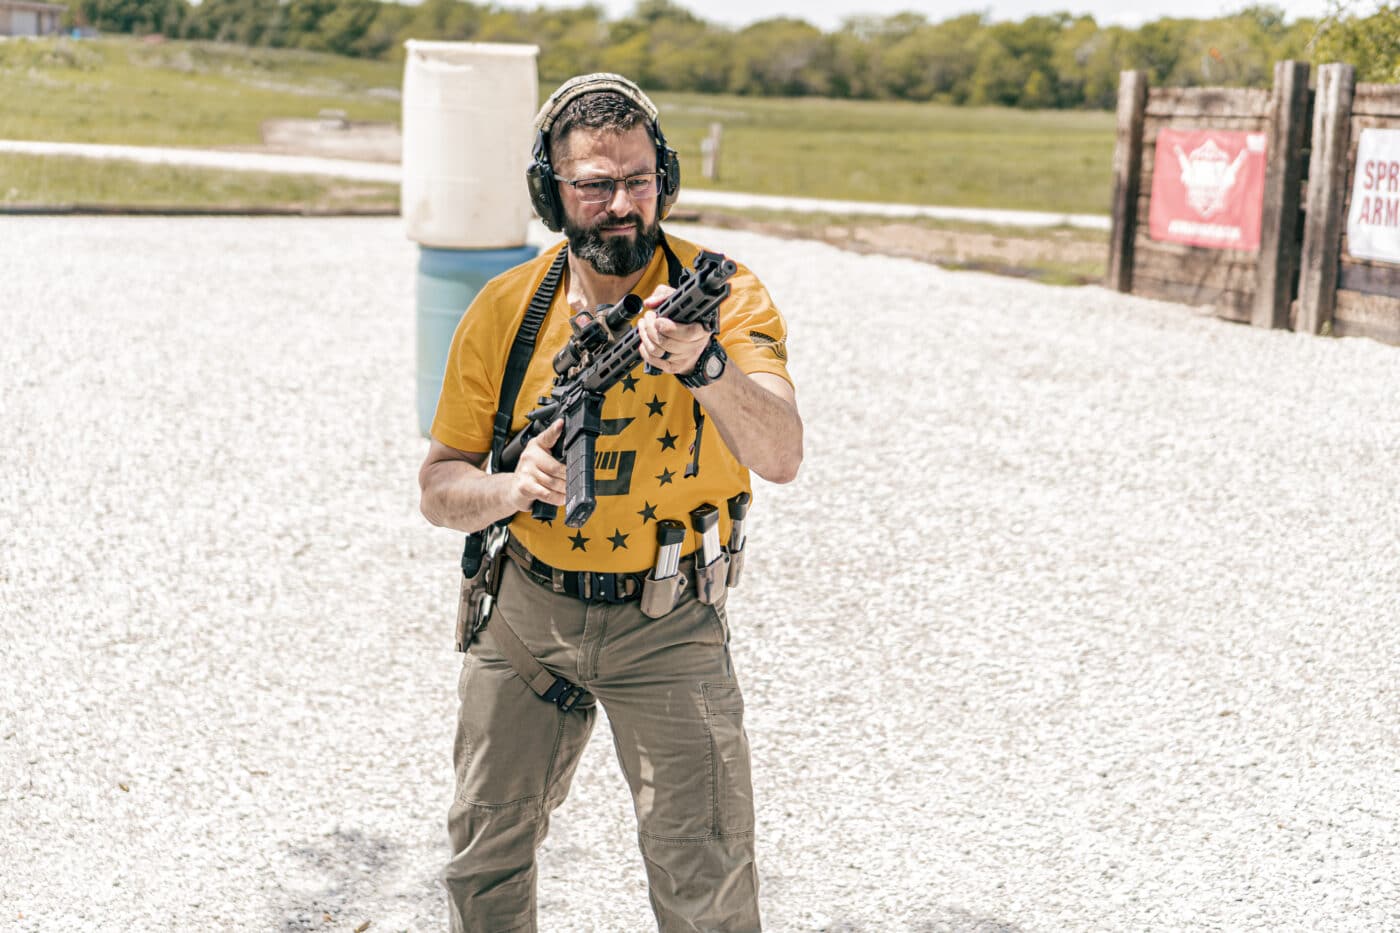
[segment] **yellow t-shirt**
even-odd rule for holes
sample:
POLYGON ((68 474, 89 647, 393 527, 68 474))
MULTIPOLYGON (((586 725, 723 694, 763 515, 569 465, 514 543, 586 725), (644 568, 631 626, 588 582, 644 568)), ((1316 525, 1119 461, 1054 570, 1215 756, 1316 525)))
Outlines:
MULTIPOLYGON (((656 520, 680 520, 688 531, 685 554, 699 547, 699 536, 690 530, 689 511, 706 502, 719 508, 721 542, 729 540, 728 498, 751 488, 747 469, 739 464, 706 414, 698 475, 685 478, 695 434, 692 394, 671 374, 648 376, 641 363, 606 394, 603 406, 604 429, 596 441, 595 475, 597 508, 581 529, 566 527, 562 508, 553 524, 539 522, 527 511, 515 515, 510 527, 513 537, 541 560, 559 569, 604 572, 643 571, 653 566, 656 558, 656 520)), ((489 281, 478 294, 457 327, 449 354, 444 381, 431 432, 435 440, 463 451, 483 453, 490 449, 493 423, 508 352, 531 299, 563 243, 489 281)), ((763 285, 742 264, 730 279, 731 293, 720 305, 718 335, 732 365, 746 373, 769 372, 791 381, 786 368, 786 325, 763 285)), ((567 270, 544 320, 514 409, 512 435, 526 426, 526 416, 553 387, 552 358, 570 337, 567 270)), ((644 298, 668 278, 664 254, 659 247, 633 293, 644 298)), ((701 247, 669 236, 668 241, 683 265, 691 269, 701 247)))

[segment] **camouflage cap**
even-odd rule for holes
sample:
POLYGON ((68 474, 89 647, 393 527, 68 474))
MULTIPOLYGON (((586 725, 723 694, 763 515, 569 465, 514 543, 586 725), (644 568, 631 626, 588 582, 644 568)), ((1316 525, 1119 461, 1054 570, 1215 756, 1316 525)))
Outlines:
POLYGON ((571 78, 551 94, 537 114, 533 125, 539 132, 547 134, 566 105, 573 100, 587 94, 602 91, 611 91, 622 95, 637 105, 651 122, 656 122, 659 109, 635 83, 620 75, 612 73, 592 73, 571 78))

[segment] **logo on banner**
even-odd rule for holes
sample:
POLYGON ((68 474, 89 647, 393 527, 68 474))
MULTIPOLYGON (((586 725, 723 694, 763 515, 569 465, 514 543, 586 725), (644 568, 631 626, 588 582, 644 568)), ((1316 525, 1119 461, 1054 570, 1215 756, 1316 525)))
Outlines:
POLYGON ((1265 135, 1239 132, 1161 129, 1157 138, 1149 216, 1149 232, 1152 239, 1220 249, 1253 250, 1259 246, 1263 196, 1265 135))
POLYGON ((1347 226, 1347 252, 1354 258, 1377 260, 1390 263, 1400 263, 1400 130, 1368 128, 1362 130, 1357 149, 1353 187, 1347 226))
POLYGON ((1232 161, 1227 153, 1213 139, 1210 139, 1187 155, 1179 145, 1173 146, 1180 166, 1180 178, 1186 189, 1188 204, 1205 219, 1217 214, 1227 206, 1228 199, 1238 180, 1248 152, 1242 149, 1232 161))

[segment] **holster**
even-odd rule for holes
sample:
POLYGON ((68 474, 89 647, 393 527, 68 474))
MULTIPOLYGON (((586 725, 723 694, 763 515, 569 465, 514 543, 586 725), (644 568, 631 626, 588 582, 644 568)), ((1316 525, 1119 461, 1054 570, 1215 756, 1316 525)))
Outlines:
POLYGON ((478 633, 488 621, 501 585, 505 560, 504 533, 490 539, 485 532, 468 537, 464 559, 455 632, 455 646, 457 651, 466 652, 478 633), (467 572, 473 565, 476 572, 469 576, 467 572), (479 553, 472 559, 474 548, 479 553), (473 538, 479 539, 474 545, 473 538))

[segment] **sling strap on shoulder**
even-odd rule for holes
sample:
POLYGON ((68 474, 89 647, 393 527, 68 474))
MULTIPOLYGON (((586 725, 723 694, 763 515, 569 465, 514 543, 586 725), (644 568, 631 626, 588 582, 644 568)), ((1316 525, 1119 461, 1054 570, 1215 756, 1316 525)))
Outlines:
POLYGON ((539 331, 553 301, 567 262, 568 248, 566 244, 560 250, 535 292, 514 338, 503 376, 493 428, 490 463, 493 471, 509 438, 515 404, 526 373, 533 355, 539 331))
POLYGON ((667 263, 668 283, 672 288, 679 288, 683 267, 678 257, 673 250, 663 231, 660 236, 660 245, 667 263))

